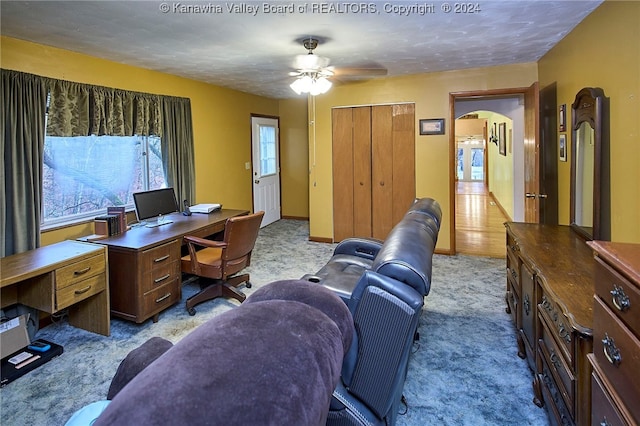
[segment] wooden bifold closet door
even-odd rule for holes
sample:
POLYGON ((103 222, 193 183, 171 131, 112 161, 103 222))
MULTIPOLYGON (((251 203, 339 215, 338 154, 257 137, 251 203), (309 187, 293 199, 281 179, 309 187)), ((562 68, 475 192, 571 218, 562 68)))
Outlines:
POLYGON ((350 237, 369 237, 384 239, 393 226, 400 220, 415 197, 415 104, 388 105, 336 108, 332 109, 334 242, 350 237))

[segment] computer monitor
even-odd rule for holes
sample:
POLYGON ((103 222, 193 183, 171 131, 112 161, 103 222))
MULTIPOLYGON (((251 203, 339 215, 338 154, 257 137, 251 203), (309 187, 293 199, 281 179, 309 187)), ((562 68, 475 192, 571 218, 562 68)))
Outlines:
POLYGON ((149 223, 153 223, 160 225, 172 222, 165 220, 159 220, 165 215, 179 211, 178 205, 176 199, 174 189, 170 187, 154 190, 139 192, 133 194, 136 213, 138 221, 146 221, 150 219, 149 223))

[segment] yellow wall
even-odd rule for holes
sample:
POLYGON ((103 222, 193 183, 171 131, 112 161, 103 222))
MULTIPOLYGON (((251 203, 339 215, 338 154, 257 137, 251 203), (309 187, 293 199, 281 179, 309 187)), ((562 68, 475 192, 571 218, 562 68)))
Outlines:
POLYGON ((512 143, 512 134, 513 120, 501 114, 494 113, 490 113, 488 119, 488 124, 492 127, 495 122, 497 132, 496 137, 500 138, 500 123, 506 123, 506 155, 504 156, 499 153, 499 148, 498 144, 488 143, 489 167, 489 190, 500 204, 509 218, 514 218, 514 165, 512 143))
MULTIPOLYGON (((452 195, 449 190, 450 168, 453 164, 449 154, 450 139, 449 93, 467 91, 522 87, 528 87, 537 80, 537 67, 534 63, 424 74, 402 77, 373 80, 367 82, 337 86, 326 94, 315 98, 315 147, 312 127, 310 131, 309 148, 311 174, 309 181, 310 219, 310 238, 331 239, 333 235, 332 207, 331 126, 331 107, 341 106, 407 102, 416 104, 416 130, 420 118, 446 118, 446 135, 421 136, 416 131, 416 196, 421 197, 431 197, 439 202, 443 210, 443 221, 436 250, 447 253, 451 248, 451 237, 450 205, 452 195), (313 161, 315 152, 315 168, 313 161)), ((313 108, 309 107, 311 119, 313 119, 313 108)))
MULTIPOLYGON (((196 198, 192 203, 219 202, 230 208, 252 209, 252 181, 250 171, 245 169, 245 163, 251 161, 250 114, 255 113, 275 116, 279 114, 279 101, 235 91, 188 79, 104 60, 64 50, 5 37, 2 37, 1 66, 5 68, 55 78, 136 91, 191 98, 194 138, 196 185, 196 198)), ((43 245, 92 233, 92 225, 86 224, 43 233, 42 238, 43 245)), ((301 140, 303 136, 296 134, 296 129, 306 126, 303 121, 290 132, 285 132, 284 145, 301 140)), ((303 193, 287 197, 287 205, 306 205, 306 181, 303 193)), ((286 124, 298 120, 299 112, 290 112, 294 108, 289 105, 281 121, 286 124)), ((303 153, 290 153, 289 148, 285 154, 306 158, 306 145, 303 153)), ((283 187, 290 188, 289 173, 284 174, 283 187)), ((291 214, 306 216, 305 210, 295 209, 291 214)), ((297 102, 305 107, 306 102, 297 102)))
MULTIPOLYGON (((567 104, 567 124, 571 123, 571 106, 578 91, 584 87, 601 87, 610 101, 610 121, 612 241, 640 243, 640 36, 640 2, 607 0, 599 7, 539 61, 539 79, 541 88, 557 82, 557 104, 567 104)), ((558 162, 559 182, 559 221, 563 224, 569 224, 570 194, 570 170, 571 158, 569 153, 568 162, 558 162)), ((567 131, 570 154, 571 132, 567 131)))
POLYGON ((308 137, 307 114, 307 98, 301 98, 288 100, 281 100, 279 104, 280 118, 280 124, 281 188, 282 217, 294 218, 309 218, 308 180, 308 137))

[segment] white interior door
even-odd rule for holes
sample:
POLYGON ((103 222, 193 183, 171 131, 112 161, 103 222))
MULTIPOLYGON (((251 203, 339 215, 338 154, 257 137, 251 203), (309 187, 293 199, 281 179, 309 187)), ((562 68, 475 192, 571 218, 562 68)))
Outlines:
POLYGON ((281 219, 280 196, 280 169, 279 146, 279 135, 278 118, 252 117, 253 187, 253 199, 254 211, 265 210, 262 227, 281 219))

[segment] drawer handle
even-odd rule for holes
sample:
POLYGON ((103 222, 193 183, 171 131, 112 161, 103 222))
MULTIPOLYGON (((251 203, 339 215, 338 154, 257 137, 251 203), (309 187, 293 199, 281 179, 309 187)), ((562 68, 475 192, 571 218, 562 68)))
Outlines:
POLYGON ((529 316, 531 311, 531 305, 528 294, 525 294, 524 300, 523 301, 523 305, 525 312, 526 316, 529 316))
POLYGON ((517 273, 514 269, 510 269, 511 274, 515 281, 516 280, 517 282, 517 273))
POLYGON ((155 300, 156 303, 159 303, 165 300, 171 296, 171 293, 167 293, 167 294, 155 300))
POLYGON ((612 365, 617 366, 621 363, 622 359, 620 351, 616 346, 613 338, 609 337, 607 333, 605 333, 605 337, 602 341, 603 345, 603 350, 604 354, 607 359, 612 365))
POLYGON ((158 283, 165 280, 171 276, 170 274, 167 274, 154 280, 154 283, 158 283))
POLYGON ((92 286, 90 285, 81 289, 75 290, 75 294, 78 295, 85 293, 90 290, 92 286))
POLYGON ((167 255, 163 256, 159 258, 154 259, 155 264, 156 263, 161 262, 169 258, 170 256, 171 255, 167 255))
POLYGON ((74 271, 74 275, 77 276, 85 274, 90 271, 91 267, 86 267, 86 268, 76 271, 74 271))
POLYGON ((629 298, 625 293, 623 288, 618 286, 614 285, 614 289, 610 292, 612 296, 612 302, 618 310, 623 312, 630 308, 630 302, 629 298))
POLYGON ((558 356, 555 351, 555 350, 552 349, 550 355, 550 362, 552 363, 556 370, 560 370, 561 368, 560 360, 558 356))

